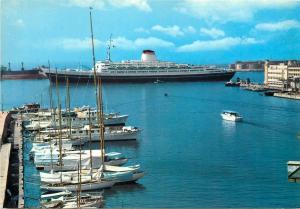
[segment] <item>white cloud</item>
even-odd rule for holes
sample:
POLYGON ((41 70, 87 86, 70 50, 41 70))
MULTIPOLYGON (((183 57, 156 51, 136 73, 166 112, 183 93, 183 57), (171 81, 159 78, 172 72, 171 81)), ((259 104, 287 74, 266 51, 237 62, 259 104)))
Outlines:
POLYGON ((251 20, 255 13, 260 10, 265 9, 277 9, 292 8, 296 5, 300 5, 300 1, 290 0, 249 0, 245 1, 239 0, 184 0, 179 2, 175 8, 179 12, 197 17, 205 20, 209 22, 226 22, 230 21, 235 22, 242 22, 251 20))
POLYGON ((295 20, 284 20, 286 21, 282 21, 273 23, 261 23, 256 25, 255 28, 255 29, 259 30, 268 31, 284 31, 289 30, 295 28, 300 28, 300 22, 295 20))
POLYGON ((24 27, 25 25, 24 21, 22 20, 24 19, 18 19, 15 21, 15 25, 18 27, 24 27))
POLYGON ((108 0, 108 1, 112 6, 119 7, 134 7, 140 10, 145 11, 151 11, 151 9, 150 5, 149 5, 147 0, 108 0))
POLYGON ((181 36, 182 36, 189 33, 192 34, 196 33, 196 29, 192 26, 189 26, 182 28, 177 25, 169 26, 164 27, 164 26, 159 25, 155 25, 149 30, 142 27, 136 28, 134 30, 135 32, 144 33, 150 33, 150 30, 155 31, 157 31, 174 37, 181 36))
POLYGON ((192 26, 188 26, 188 27, 183 28, 183 31, 186 33, 192 33, 192 34, 196 33, 196 29, 192 26))
POLYGON ((126 50, 131 50, 136 48, 136 46, 135 46, 133 41, 128 39, 124 37, 117 37, 113 39, 113 42, 116 48, 126 50))
POLYGON ((153 37, 148 37, 150 38, 139 38, 134 41, 135 45, 139 48, 150 47, 169 48, 174 46, 174 43, 157 38, 153 37))
POLYGON ((225 36, 225 35, 224 31, 214 28, 209 28, 211 29, 205 28, 201 28, 200 31, 202 34, 207 35, 213 38, 216 38, 225 36))
POLYGON ((151 29, 155 31, 156 31, 167 34, 168 35, 175 37, 179 36, 183 36, 184 34, 180 27, 176 25, 172 26, 168 26, 164 27, 160 25, 154 25, 151 29))
POLYGON ((232 47, 240 45, 245 45, 261 43, 261 41, 259 41, 253 38, 230 37, 224 37, 226 38, 215 40, 202 41, 198 40, 193 42, 193 43, 181 46, 177 48, 177 51, 182 52, 186 52, 203 51, 222 50, 226 50, 232 47))
MULTIPOLYGON (((147 48, 167 48, 174 47, 174 43, 157 38, 153 37, 143 38, 138 38, 134 40, 131 40, 124 37, 117 37, 113 39, 113 43, 116 48, 124 50, 133 50, 147 48)), ((61 39, 58 39, 47 42, 49 43, 44 47, 49 47, 62 48, 66 50, 86 50, 91 49, 91 39, 89 38, 82 39, 76 38, 65 38, 61 39)), ((107 42, 96 39, 94 39, 94 43, 95 47, 106 47, 106 43, 107 42)))
POLYGON ((153 37, 143 38, 138 38, 134 40, 130 40, 124 37, 118 37, 113 40, 116 47, 125 50, 133 50, 137 49, 153 47, 156 48, 167 48, 174 47, 174 43, 157 38, 153 37))
MULTIPOLYGON (((105 4, 106 4, 105 1, 101 0, 68 0, 66 4, 66 5, 71 6, 81 7, 86 8, 93 7, 91 8, 99 9, 104 8, 105 4)), ((65 3, 63 2, 62 2, 63 4, 65 3)))
POLYGON ((138 27, 140 28, 136 28, 135 27, 134 32, 141 33, 149 33, 149 30, 146 29, 142 27, 138 27))
MULTIPOLYGON (((52 41, 52 44, 55 43, 56 47, 60 47, 67 50, 84 50, 91 49, 92 45, 91 40, 90 38, 81 39, 75 38, 63 38, 65 39, 61 39, 54 41, 52 41)), ((99 39, 94 39, 94 46, 97 47, 104 44, 105 43, 98 40, 99 39)))
POLYGON ((61 4, 71 6, 83 7, 84 8, 92 7, 96 9, 102 9, 106 7, 107 6, 111 6, 119 8, 132 7, 136 8, 143 11, 151 11, 151 8, 149 4, 148 5, 148 0, 66 0, 66 2, 61 2, 61 4))

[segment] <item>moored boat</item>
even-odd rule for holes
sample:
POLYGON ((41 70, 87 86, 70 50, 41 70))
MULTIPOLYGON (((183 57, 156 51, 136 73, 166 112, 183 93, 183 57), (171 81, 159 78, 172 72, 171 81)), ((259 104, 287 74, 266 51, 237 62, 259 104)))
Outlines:
POLYGON ((227 82, 226 81, 225 86, 230 87, 239 87, 241 84, 241 82, 235 82, 231 80, 227 82))

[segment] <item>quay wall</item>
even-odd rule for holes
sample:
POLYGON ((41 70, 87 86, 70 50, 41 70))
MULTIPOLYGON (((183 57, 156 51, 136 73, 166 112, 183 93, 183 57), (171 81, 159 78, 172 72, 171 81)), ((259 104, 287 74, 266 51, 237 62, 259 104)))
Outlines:
POLYGON ((300 100, 300 93, 296 94, 298 93, 289 93, 291 94, 287 93, 274 93, 274 96, 277 97, 283 98, 292 99, 300 100))
POLYGON ((21 120, 14 118, 10 113, 6 113, 0 112, 0 131, 1 135, 0 154, 0 208, 24 208, 23 181, 23 143, 21 125, 21 120))

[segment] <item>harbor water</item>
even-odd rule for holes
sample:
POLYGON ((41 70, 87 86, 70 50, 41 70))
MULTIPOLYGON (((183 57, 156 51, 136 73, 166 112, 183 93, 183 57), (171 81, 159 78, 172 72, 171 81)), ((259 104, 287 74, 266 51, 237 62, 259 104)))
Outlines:
MULTIPOLYGON (((105 112, 117 111, 129 115, 128 125, 133 125, 143 129, 140 138, 136 141, 106 143, 106 150, 124 153, 130 159, 128 164, 140 163, 146 173, 145 177, 134 184, 116 186, 104 191, 105 207, 300 207, 300 184, 287 182, 287 160, 300 160, 300 101, 263 96, 262 93, 247 91, 240 88, 224 87, 224 82, 173 82, 175 83, 113 84, 104 84, 103 91, 105 112), (244 118, 243 122, 235 123, 222 120, 220 114, 224 110, 231 110, 238 111, 244 118)), ((2 82, 2 91, 4 108, 9 109, 30 102, 39 102, 44 107, 49 107, 49 88, 50 84, 48 80, 7 80, 2 82)), ((39 205, 38 200, 40 193, 38 183, 38 173, 26 154, 30 147, 30 142, 25 141, 25 207, 35 207, 39 205)), ((71 107, 87 105, 95 106, 95 91, 92 83, 82 84, 71 84, 71 107)), ((259 82, 263 82, 263 72, 248 72, 235 75, 241 78, 259 82)), ((59 89, 62 105, 64 106, 66 91, 65 86, 59 85, 59 89)), ((96 148, 100 146, 96 142, 93 146, 96 148)), ((53 87, 53 95, 57 89, 53 87)))

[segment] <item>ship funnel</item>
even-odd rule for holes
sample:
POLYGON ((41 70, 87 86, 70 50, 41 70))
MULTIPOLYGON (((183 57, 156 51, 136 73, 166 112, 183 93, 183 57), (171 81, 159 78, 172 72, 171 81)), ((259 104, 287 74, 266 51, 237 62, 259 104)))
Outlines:
POLYGON ((151 50, 143 50, 142 56, 141 57, 141 61, 144 62, 150 62, 157 61, 156 58, 155 52, 151 50))

